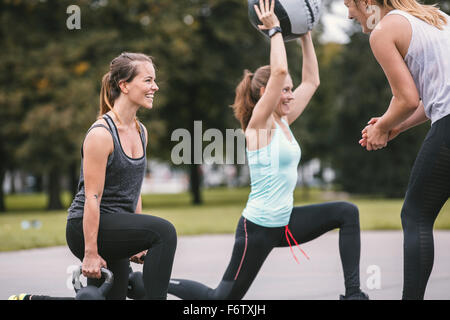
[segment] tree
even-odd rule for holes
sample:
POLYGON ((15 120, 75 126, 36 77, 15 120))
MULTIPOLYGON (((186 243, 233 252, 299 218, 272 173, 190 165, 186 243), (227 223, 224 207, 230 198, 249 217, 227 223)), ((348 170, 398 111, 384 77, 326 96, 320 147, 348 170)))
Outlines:
MULTIPOLYGON (((164 57, 166 63, 160 67, 168 72, 167 81, 168 87, 176 93, 167 97, 167 104, 161 108, 161 115, 167 122, 167 134, 163 139, 170 140, 170 135, 176 128, 187 128, 193 138, 194 132, 194 121, 201 120, 203 129, 216 128, 223 130, 228 126, 236 127, 238 123, 232 119, 232 111, 229 107, 233 102, 235 88, 243 74, 244 69, 256 69, 259 65, 267 64, 268 49, 267 42, 253 28, 250 24, 247 17, 247 7, 245 2, 233 0, 218 0, 214 1, 197 1, 190 4, 188 11, 183 13, 184 19, 172 20, 171 30, 176 30, 177 35, 170 38, 164 57)), ((201 203, 199 164, 192 163, 190 167, 191 189, 194 204, 201 203)), ((162 30, 163 38, 167 34, 162 30)), ((194 149, 190 154, 194 157, 194 149)))
MULTIPOLYGON (((105 50, 100 44, 113 41, 111 35, 94 30, 84 33, 74 33, 66 27, 66 10, 70 5, 69 1, 59 1, 48 3, 32 1, 7 2, 2 11, 2 22, 5 30, 20 20, 27 21, 16 28, 10 28, 3 38, 4 58, 1 67, 6 69, 2 81, 5 92, 1 110, 10 117, 8 125, 2 128, 10 163, 38 174, 43 174, 47 176, 48 209, 62 209, 62 204, 60 198, 62 174, 69 168, 73 168, 75 163, 79 161, 80 143, 89 122, 95 119, 95 108, 92 102, 98 100, 98 85, 95 79, 100 75, 93 66, 100 55, 104 60, 105 50)), ((80 5, 87 5, 89 1, 81 1, 80 5)), ((90 21, 87 13, 86 20, 90 21)))
MULTIPOLYGON (((95 120, 101 76, 108 71, 108 65, 112 58, 124 51, 143 52, 154 56, 161 89, 157 96, 155 112, 138 114, 142 121, 150 124, 150 147, 153 153, 167 161, 171 145, 166 142, 175 128, 192 128, 194 120, 202 120, 204 129, 212 127, 223 129, 232 121, 232 112, 228 107, 232 102, 235 87, 244 68, 256 67, 262 56, 267 56, 266 43, 248 23, 246 4, 241 1, 168 1, 150 1, 139 0, 127 2, 115 0, 107 1, 78 1, 81 29, 69 29, 67 23, 71 16, 66 11, 73 3, 65 1, 4 1, 2 11, 3 31, 20 19, 27 22, 2 35, 2 70, 0 99, 2 114, 13 120, 1 128, 2 141, 1 152, 12 156, 1 158, 2 174, 12 164, 38 174, 47 174, 49 200, 48 209, 58 209, 62 207, 59 195, 62 188, 60 183, 62 175, 76 176, 80 157, 80 147, 87 128, 95 120), (243 53, 250 48, 255 49, 251 56, 243 53)), ((198 164, 191 165, 191 187, 194 203, 201 203, 198 164)))

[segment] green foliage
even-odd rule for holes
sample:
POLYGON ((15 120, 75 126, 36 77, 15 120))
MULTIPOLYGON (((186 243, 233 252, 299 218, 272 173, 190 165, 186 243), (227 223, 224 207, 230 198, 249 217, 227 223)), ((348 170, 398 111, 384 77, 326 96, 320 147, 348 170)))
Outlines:
MULTIPOLYGON (((137 114, 149 130, 149 157, 170 160, 170 151, 176 143, 170 141, 171 132, 179 127, 192 130, 193 120, 202 120, 203 131, 209 128, 239 128, 229 106, 233 103, 235 86, 239 83, 244 69, 253 70, 269 62, 269 42, 252 28, 247 18, 247 2, 239 0, 110 0, 106 1, 92 0, 71 1, 67 0, 2 0, 0 4, 0 151, 0 178, 7 169, 19 168, 40 175, 77 175, 81 144, 86 131, 97 115, 101 77, 108 71, 109 62, 123 51, 143 52, 154 57, 157 68, 157 82, 160 88, 155 98, 154 110, 137 114), (77 4, 81 11, 81 30, 69 30, 66 25, 68 6, 77 4)), ((293 131, 302 146, 302 162, 317 157, 337 170, 339 183, 343 189, 352 192, 382 193, 391 196, 403 195, 413 160, 426 130, 426 125, 403 134, 393 141, 386 150, 368 153, 358 145, 361 130, 372 116, 381 115, 388 106, 390 94, 386 79, 371 54, 366 35, 355 33, 348 45, 322 44, 315 40, 321 74, 321 86, 301 118, 294 124, 293 131)), ((290 70, 295 84, 301 80, 301 48, 296 42, 289 42, 287 46, 290 70)), ((450 1, 441 1, 442 9, 449 10, 450 1)), ((315 29, 314 39, 322 33, 322 25, 315 29)), ((58 193, 62 186, 51 188, 58 193)))

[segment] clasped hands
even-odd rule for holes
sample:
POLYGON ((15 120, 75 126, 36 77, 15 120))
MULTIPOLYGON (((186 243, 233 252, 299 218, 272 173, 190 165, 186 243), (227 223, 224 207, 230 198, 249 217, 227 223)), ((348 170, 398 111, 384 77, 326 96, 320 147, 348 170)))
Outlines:
POLYGON ((393 139, 400 133, 397 129, 393 129, 387 132, 380 129, 376 124, 380 117, 376 117, 369 120, 368 125, 362 130, 362 137, 359 141, 359 144, 363 147, 365 147, 367 151, 378 150, 383 148, 387 146, 387 142, 393 139))

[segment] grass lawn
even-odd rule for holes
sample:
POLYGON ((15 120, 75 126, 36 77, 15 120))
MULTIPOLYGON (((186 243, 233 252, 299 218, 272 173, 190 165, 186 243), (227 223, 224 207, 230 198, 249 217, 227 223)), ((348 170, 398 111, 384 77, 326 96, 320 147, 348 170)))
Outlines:
MULTIPOLYGON (((216 189, 203 191, 204 204, 200 206, 191 206, 189 194, 156 194, 143 196, 143 208, 144 214, 150 214, 162 217, 172 222, 176 228, 178 235, 211 234, 218 233, 234 233, 237 222, 245 205, 249 191, 248 187, 238 189, 216 189)), ((0 251, 8 251, 60 245, 66 245, 65 235, 66 211, 45 211, 46 197, 40 193, 30 195, 15 195, 6 197, 6 205, 9 211, 0 215, 0 251), (38 228, 22 229, 23 221, 32 221, 38 219, 42 225, 38 228)), ((353 202, 359 207, 361 230, 401 229, 400 212, 403 203, 403 199, 373 199, 361 197, 351 197, 345 200, 353 202)), ((325 193, 315 190, 308 191, 308 197, 303 190, 297 189, 295 196, 295 206, 326 201, 340 200, 338 196, 325 193)), ((450 229, 450 206, 448 202, 442 210, 435 224, 436 229, 450 229)), ((71 200, 69 194, 64 194, 63 199, 67 207, 71 200)))

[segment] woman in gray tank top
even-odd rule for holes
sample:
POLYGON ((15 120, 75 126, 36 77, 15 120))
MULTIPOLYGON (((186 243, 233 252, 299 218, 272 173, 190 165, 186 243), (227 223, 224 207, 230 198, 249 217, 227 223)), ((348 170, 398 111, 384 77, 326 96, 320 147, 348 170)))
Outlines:
POLYGON ((100 98, 100 114, 98 119, 91 127, 86 135, 81 151, 82 159, 78 192, 69 209, 66 233, 67 242, 70 249, 82 262, 82 272, 88 279, 88 283, 99 283, 100 267, 106 267, 114 273, 114 285, 106 299, 125 299, 127 294, 129 266, 130 260, 137 263, 143 263, 143 279, 147 299, 166 299, 168 283, 170 278, 176 246, 176 231, 172 224, 164 219, 141 213, 142 205, 140 193, 146 167, 147 129, 135 118, 138 108, 151 109, 153 105, 153 97, 158 88, 155 81, 155 69, 151 58, 143 54, 133 53, 123 53, 111 61, 109 72, 103 77, 100 98), (145 254, 151 248, 151 254, 145 254))
POLYGON ((414 0, 377 0, 373 1, 357 0, 344 0, 350 19, 356 19, 361 25, 364 33, 370 33, 370 44, 375 57, 383 69, 391 87, 393 98, 384 116, 371 119, 362 132, 362 138, 359 143, 369 151, 383 148, 400 133, 419 124, 431 120, 431 128, 426 137, 418 154, 411 173, 401 214, 404 239, 404 272, 403 299, 423 299, 427 283, 432 269, 434 257, 433 232, 433 224, 439 212, 450 195, 450 64, 447 59, 450 48, 450 18, 436 7, 419 4, 414 0))

